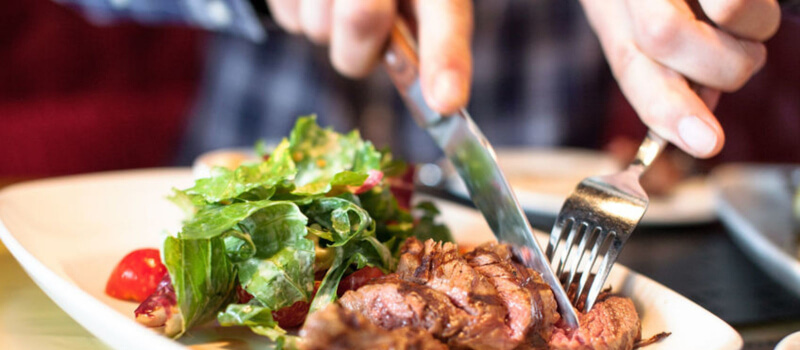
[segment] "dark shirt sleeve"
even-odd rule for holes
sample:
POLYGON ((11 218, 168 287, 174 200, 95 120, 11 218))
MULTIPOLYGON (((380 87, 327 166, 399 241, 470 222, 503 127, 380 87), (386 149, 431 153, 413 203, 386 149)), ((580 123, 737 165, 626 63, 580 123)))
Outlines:
POLYGON ((266 38, 266 34, 254 9, 247 0, 53 0, 59 3, 75 8, 84 13, 92 22, 103 24, 121 20, 131 20, 145 24, 178 24, 194 26, 205 29, 230 33, 242 36, 254 41, 262 41, 266 38))

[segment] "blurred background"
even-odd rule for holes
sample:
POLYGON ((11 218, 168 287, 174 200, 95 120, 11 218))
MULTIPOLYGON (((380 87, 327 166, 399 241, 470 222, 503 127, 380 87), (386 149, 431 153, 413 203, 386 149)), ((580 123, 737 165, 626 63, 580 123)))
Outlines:
MULTIPOLYGON (((22 180, 112 170, 189 165, 200 154, 214 149, 251 146, 259 139, 274 141, 288 133, 297 116, 318 113, 320 122, 341 131, 357 128, 378 146, 390 146, 400 157, 415 163, 435 162, 441 155, 427 135, 413 124, 387 76, 379 70, 361 82, 345 79, 332 70, 325 48, 315 46, 303 38, 290 36, 270 25, 262 2, 233 1, 93 0, 25 0, 0 3, 0 186, 22 180), (193 17, 186 17, 188 3, 208 6, 193 17)), ((495 147, 574 148, 607 151, 620 161, 629 157, 646 131, 618 89, 577 1, 539 0, 475 0, 476 28, 473 44, 475 76, 469 110, 495 147)), ((772 348, 784 335, 800 328, 800 297, 783 281, 766 276, 730 239, 730 231, 713 217, 709 221, 644 227, 632 239, 620 261, 693 300, 735 326, 744 335, 748 349, 772 348)), ((675 183, 690 175, 702 175, 722 163, 741 162, 800 164, 800 19, 786 12, 778 33, 767 44, 769 57, 763 70, 738 92, 724 95, 715 111, 727 133, 727 144, 719 157, 698 162, 674 150, 666 158, 666 170, 653 172, 667 175, 654 184, 675 183)), ((532 221, 548 232, 552 215, 532 221)), ((787 185, 783 194, 789 204, 791 187, 787 185)), ((791 204, 782 209, 791 220, 791 204)), ((796 254, 797 245, 782 247, 796 254)))
MULTIPOLYGON (((286 134, 297 115, 317 113, 323 123, 344 130, 356 127, 377 144, 388 145, 409 161, 428 162, 439 157, 434 145, 409 119, 384 72, 378 71, 364 81, 350 81, 334 73, 323 48, 275 29, 267 29, 265 38, 228 27, 211 30, 152 11, 151 15, 135 8, 136 1, 87 1, 81 7, 47 0, 0 2, 0 166, 0 178, 30 178, 130 168, 185 165, 202 152, 223 147, 250 146, 259 138, 274 139, 286 134), (103 3, 119 6, 110 10, 101 8, 103 3)), ((539 1, 476 1, 475 74, 470 111, 492 142, 498 145, 566 146, 602 149, 620 135, 638 141, 645 130, 619 92, 577 2, 539 1)), ((725 150, 709 164, 729 161, 800 162, 800 152, 795 135, 800 135, 800 73, 799 20, 786 15, 779 32, 768 44, 769 59, 766 67, 739 92, 724 95, 716 111, 729 137, 725 150)))

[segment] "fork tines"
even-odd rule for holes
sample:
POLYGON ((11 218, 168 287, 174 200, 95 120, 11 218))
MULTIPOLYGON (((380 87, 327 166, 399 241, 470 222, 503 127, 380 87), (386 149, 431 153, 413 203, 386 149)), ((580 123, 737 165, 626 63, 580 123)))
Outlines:
MULTIPOLYGON (((588 286, 593 286, 594 276, 604 270, 604 265, 612 264, 616 257, 609 256, 609 251, 616 237, 615 232, 606 230, 590 222, 576 220, 573 216, 559 220, 554 227, 546 252, 547 256, 553 264, 554 271, 567 291, 573 305, 583 304, 586 312, 594 303, 594 299, 586 300, 588 295, 598 293, 590 293, 588 286), (612 260, 606 262, 608 256, 612 260)), ((606 271, 602 276, 601 280, 605 280, 606 271)))

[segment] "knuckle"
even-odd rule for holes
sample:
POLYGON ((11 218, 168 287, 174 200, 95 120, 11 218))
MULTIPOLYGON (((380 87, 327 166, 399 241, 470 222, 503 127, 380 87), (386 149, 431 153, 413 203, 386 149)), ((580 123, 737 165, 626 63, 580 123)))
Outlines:
POLYGON ((317 44, 324 44, 328 43, 330 39, 330 35, 329 30, 325 27, 318 24, 312 23, 303 23, 304 31, 307 37, 313 42, 317 44))
POLYGON ((363 34, 374 32, 378 28, 391 24, 391 19, 394 13, 393 2, 388 0, 338 0, 335 16, 339 22, 353 29, 356 33, 363 34))
POLYGON ((744 14, 743 11, 746 8, 747 2, 753 0, 718 0, 714 1, 709 1, 707 5, 703 9, 706 15, 715 23, 724 25, 736 21, 740 16, 744 14))
POLYGON ((725 85, 723 91, 730 92, 738 90, 745 85, 754 74, 762 67, 766 57, 766 48, 761 44, 745 44, 751 47, 746 48, 747 54, 746 56, 742 58, 737 68, 733 71, 725 85))
POLYGON ((645 20, 637 21, 635 38, 637 44, 642 50, 650 55, 661 56, 668 54, 673 51, 678 42, 678 35, 681 29, 681 19, 679 14, 675 12, 671 12, 658 16, 653 16, 645 20))
POLYGON ((369 66, 362 60, 353 57, 345 52, 338 50, 332 50, 330 54, 330 61, 335 70, 344 76, 353 79, 357 79, 365 77, 369 72, 369 66))

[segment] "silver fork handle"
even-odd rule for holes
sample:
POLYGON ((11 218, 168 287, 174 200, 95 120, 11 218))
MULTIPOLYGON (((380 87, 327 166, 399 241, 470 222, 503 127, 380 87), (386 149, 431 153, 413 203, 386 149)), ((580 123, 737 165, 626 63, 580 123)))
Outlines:
MULTIPOLYGON (((635 158, 627 168, 639 177, 640 177, 647 171, 657 157, 661 154, 668 144, 668 141, 659 135, 655 133, 652 129, 648 129, 648 133, 639 148, 635 158)), ((702 86, 692 81, 689 82, 689 87, 699 96, 702 86)))
POLYGON ((666 147, 668 143, 666 140, 651 130, 649 130, 645 138, 639 148, 634 159, 629 166, 628 169, 641 177, 646 170, 651 166, 654 161, 663 151, 666 147))

